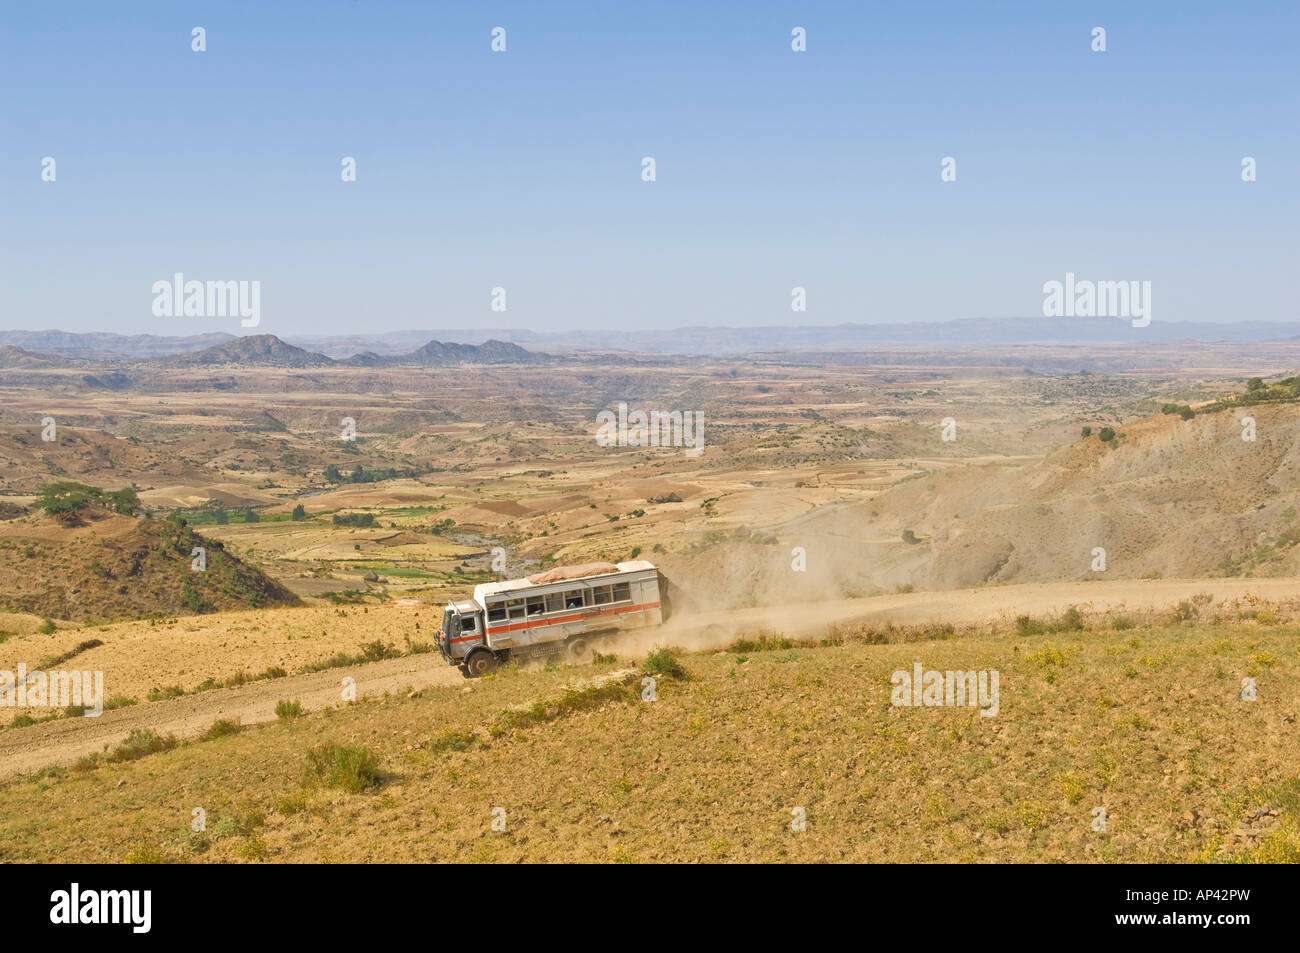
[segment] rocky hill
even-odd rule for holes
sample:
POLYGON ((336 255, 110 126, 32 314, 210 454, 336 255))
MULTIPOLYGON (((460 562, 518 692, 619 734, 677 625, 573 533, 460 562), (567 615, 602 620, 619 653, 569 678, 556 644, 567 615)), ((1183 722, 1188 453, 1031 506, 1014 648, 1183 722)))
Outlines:
POLYGON ((80 525, 70 526, 42 514, 0 521, 0 608, 71 620, 136 618, 155 615, 174 616, 233 609, 295 605, 299 599, 260 571, 227 552, 220 541, 208 539, 175 522, 119 515, 95 506, 81 513, 80 525), (193 548, 200 547, 206 552, 206 570, 192 570, 193 548))
POLYGON ((181 367, 233 364, 239 365, 302 368, 328 366, 335 363, 332 359, 289 344, 270 334, 240 337, 190 354, 177 355, 164 359, 165 365, 181 367))

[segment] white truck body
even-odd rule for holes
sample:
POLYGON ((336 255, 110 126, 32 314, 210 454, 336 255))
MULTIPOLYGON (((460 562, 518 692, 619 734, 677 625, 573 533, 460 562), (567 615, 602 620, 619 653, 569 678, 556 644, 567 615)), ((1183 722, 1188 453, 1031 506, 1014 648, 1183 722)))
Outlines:
POLYGON ((659 624, 667 619, 666 588, 656 567, 646 560, 555 568, 526 578, 476 585, 471 600, 447 604, 438 638, 439 649, 448 662, 469 667, 468 675, 481 674, 504 660, 561 654, 568 645, 584 644, 591 638, 627 629, 659 624))

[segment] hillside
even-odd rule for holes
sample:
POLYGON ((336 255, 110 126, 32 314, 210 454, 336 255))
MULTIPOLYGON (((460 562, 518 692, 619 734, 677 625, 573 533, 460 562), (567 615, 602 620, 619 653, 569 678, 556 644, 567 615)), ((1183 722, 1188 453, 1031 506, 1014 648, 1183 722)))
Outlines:
POLYGON ((878 501, 884 512, 915 512, 912 525, 932 560, 923 581, 933 588, 997 583, 1085 579, 1092 575, 1093 548, 1106 549, 1105 575, 1126 578, 1222 575, 1295 575, 1300 572, 1300 520, 1300 408, 1291 403, 1201 414, 1187 421, 1171 414, 1147 418, 1119 427, 1114 449, 1092 436, 1063 448, 1036 466, 1012 474, 980 475, 955 474, 935 479, 933 492, 920 482, 903 486, 878 501), (1243 441, 1242 416, 1255 419, 1256 441, 1243 441))
POLYGON ((232 334, 215 332, 189 336, 125 335, 108 332, 76 333, 55 330, 0 330, 0 345, 18 347, 71 358, 94 360, 130 360, 145 359, 186 352, 236 339, 232 334))
POLYGON ((181 367, 232 364, 248 366, 262 366, 300 368, 329 366, 336 363, 329 358, 286 343, 274 335, 263 334, 240 337, 193 353, 172 356, 163 360, 166 365, 181 367))
POLYGON ((82 525, 70 526, 40 514, 0 522, 0 609, 70 620, 133 618, 151 615, 181 615, 218 610, 296 605, 297 597, 253 567, 227 552, 221 542, 205 538, 173 522, 118 515, 94 506, 82 514, 82 525), (207 570, 200 572, 190 569, 194 546, 206 549, 207 570))
POLYGON ((826 645, 753 644, 718 653, 605 661, 582 669, 506 670, 474 684, 417 681, 410 658, 352 668, 360 691, 356 703, 338 704, 339 671, 267 682, 263 724, 236 724, 229 714, 261 683, 108 711, 99 719, 68 719, 3 731, 7 751, 130 727, 126 741, 94 746, 73 765, 0 782, 0 861, 386 862, 406 857, 459 862, 758 861, 1147 863, 1248 861, 1293 862, 1300 858, 1300 747, 1286 743, 1299 713, 1289 687, 1300 673, 1295 622, 1265 624, 1226 616, 1197 626, 1160 624, 1119 629, 1101 620, 1085 630, 1028 636, 1002 628, 935 638, 919 633, 840 629, 826 645), (929 670, 998 671, 997 713, 984 718, 974 709, 891 705, 891 678, 919 664, 929 670), (175 793, 193 787, 197 777, 208 819, 204 833, 178 823, 175 793), (269 710, 275 699, 302 699, 301 710, 278 719, 269 710), (1257 679, 1259 700, 1240 699, 1242 677, 1257 679), (656 678, 655 701, 642 700, 643 672, 656 678), (1103 832, 1093 828, 1099 806, 1108 818, 1103 832), (212 728, 192 726, 201 707, 212 728))
POLYGON ((734 527, 724 540, 704 550, 663 556, 659 563, 687 598, 702 606, 726 607, 862 595, 908 587, 938 590, 1014 583, 1249 575, 1292 576, 1300 572, 1300 404, 1282 401, 1199 412, 1188 421, 1175 414, 1160 414, 1117 425, 1114 448, 1096 435, 1076 439, 1035 463, 985 462, 930 469, 918 463, 915 475, 866 502, 830 506, 774 527, 734 527), (790 571, 795 546, 806 552, 806 570, 790 571), (1243 441, 1242 417, 1255 419, 1256 440, 1243 441), (1092 570, 1097 548, 1105 550, 1105 572, 1092 570))
POLYGON ((60 426, 57 442, 46 442, 41 439, 40 417, 36 417, 31 424, 0 425, 0 492, 15 494, 33 494, 53 479, 74 479, 118 486, 133 481, 158 480, 178 482, 208 480, 202 468, 183 459, 173 448, 150 441, 124 439, 87 427, 60 426))
POLYGON ((31 352, 15 345, 4 345, 0 350, 0 368, 48 367, 56 363, 47 356, 31 352))

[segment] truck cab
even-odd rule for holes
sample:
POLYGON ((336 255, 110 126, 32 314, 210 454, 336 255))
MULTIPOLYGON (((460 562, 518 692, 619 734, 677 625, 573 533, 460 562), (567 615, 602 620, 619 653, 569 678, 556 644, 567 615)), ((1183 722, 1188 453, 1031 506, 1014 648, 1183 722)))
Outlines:
POLYGON ((445 607, 437 639, 439 649, 445 660, 450 663, 459 665, 471 675, 483 675, 492 668, 496 661, 494 654, 487 648, 485 627, 482 608, 472 601, 458 603, 452 602, 445 607))

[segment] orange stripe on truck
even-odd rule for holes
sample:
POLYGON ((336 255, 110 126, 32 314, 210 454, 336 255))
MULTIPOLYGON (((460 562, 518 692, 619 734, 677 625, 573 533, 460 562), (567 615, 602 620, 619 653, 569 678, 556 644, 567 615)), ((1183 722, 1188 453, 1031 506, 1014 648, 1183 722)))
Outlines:
POLYGON ((488 634, 495 635, 513 631, 537 627, 585 620, 607 615, 613 615, 637 611, 643 611, 660 608, 661 602, 654 602, 639 605, 627 606, 594 611, 582 612, 571 615, 532 621, 526 621, 503 626, 487 627, 488 634))

